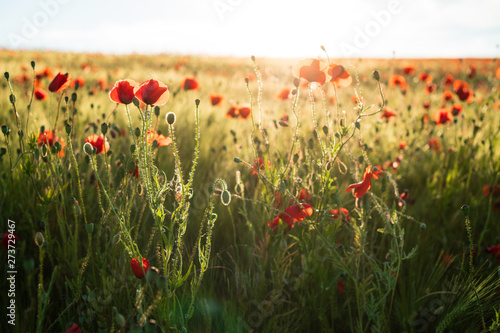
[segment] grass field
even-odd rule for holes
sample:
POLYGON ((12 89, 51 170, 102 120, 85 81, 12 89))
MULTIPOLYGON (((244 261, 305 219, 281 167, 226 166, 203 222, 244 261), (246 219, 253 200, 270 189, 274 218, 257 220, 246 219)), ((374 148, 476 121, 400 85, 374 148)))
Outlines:
POLYGON ((500 331, 500 63, 495 59, 347 59, 299 60, 215 58, 188 56, 124 56, 0 50, 0 62, 5 73, 0 88, 0 148, 0 227, 3 237, 0 305, 7 311, 0 332, 485 332, 500 331))

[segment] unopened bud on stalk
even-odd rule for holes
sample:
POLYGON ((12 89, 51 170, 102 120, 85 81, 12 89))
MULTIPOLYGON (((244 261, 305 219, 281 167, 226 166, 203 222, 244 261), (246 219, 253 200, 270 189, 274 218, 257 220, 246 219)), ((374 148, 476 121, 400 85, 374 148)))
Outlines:
POLYGON ((160 108, 159 106, 155 106, 154 111, 155 116, 159 117, 160 113, 160 108))
POLYGON ((146 273, 146 278, 149 283, 154 283, 157 279, 159 274, 159 270, 156 267, 152 266, 148 269, 147 275, 146 273))
POLYGON ((89 223, 85 225, 85 226, 87 233, 91 235, 92 234, 93 234, 94 229, 94 225, 93 223, 89 223))
POLYGON ((140 137, 141 131, 137 126, 136 129, 135 128, 134 133, 136 137, 140 137))
POLYGON ((104 136, 107 133, 108 129, 108 124, 106 123, 102 123, 101 126, 101 131, 104 136))
POLYGON ((126 323, 126 321, 123 315, 117 312, 115 316, 116 324, 117 322, 118 326, 123 327, 121 328, 125 327, 126 323))
POLYGON ((140 106, 140 102, 135 96, 132 101, 134 105, 135 106, 139 108, 140 106))
POLYGON ((34 70, 35 68, 35 61, 31 61, 31 66, 34 70))
POLYGON ((245 82, 248 86, 249 82, 249 78, 247 77, 245 77, 245 82))
POLYGON ((471 208, 467 205, 463 205, 461 208, 462 212, 466 218, 469 217, 470 209, 471 208))
POLYGON ((71 98, 72 102, 76 102, 77 100, 77 94, 75 91, 73 94, 72 92, 71 98))
POLYGON ((197 99, 195 101, 196 106, 198 107, 200 103, 200 101, 201 100, 197 99))
POLYGON ((298 78, 294 78, 293 83, 296 88, 298 88, 300 83, 300 80, 298 78))
POLYGON ((240 158, 236 157, 234 159, 235 164, 236 163, 241 163, 242 162, 240 158))
POLYGON ((297 93, 297 89, 295 88, 294 88, 291 90, 291 94, 294 95, 298 94, 297 93))
POLYGON ((16 102, 16 98, 15 95, 11 94, 9 97, 11 103, 14 104, 16 102))
POLYGON ((86 155, 87 154, 88 156, 93 155, 93 149, 92 145, 88 142, 84 144, 83 149, 86 155))
POLYGON ((9 72, 5 72, 4 75, 4 77, 7 79, 5 80, 9 80, 9 72))
POLYGON ((173 125, 174 124, 176 120, 176 116, 174 112, 168 112, 166 116, 166 121, 169 125, 173 125))
POLYGON ((64 98, 66 103, 68 103, 69 99, 68 95, 67 97, 66 95, 65 98, 64 98))
POLYGON ((254 63, 255 61, 255 56, 253 55, 252 54, 251 58, 254 63))
POLYGON ((224 190, 221 195, 221 202, 226 206, 228 206, 231 200, 231 195, 229 191, 228 190, 224 190))
POLYGON ((136 147, 133 143, 130 147, 130 151, 133 155, 134 151, 135 153, 136 147))
POLYGON ((71 134, 72 130, 71 124, 70 126, 69 124, 65 126, 66 133, 69 135, 71 134))
POLYGON ((373 76, 375 80, 379 81, 380 79, 380 75, 378 71, 376 70, 374 71, 373 72, 373 76))
POLYGON ((37 232, 35 236, 35 242, 37 246, 41 247, 42 245, 45 241, 43 234, 41 232, 37 232))

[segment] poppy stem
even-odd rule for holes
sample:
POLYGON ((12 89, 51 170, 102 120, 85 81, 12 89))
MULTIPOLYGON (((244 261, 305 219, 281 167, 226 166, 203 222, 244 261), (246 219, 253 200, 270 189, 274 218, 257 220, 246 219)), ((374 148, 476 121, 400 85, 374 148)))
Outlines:
POLYGON ((53 128, 54 135, 56 132, 56 128, 60 111, 60 107, 63 96, 65 92, 63 91, 60 96, 58 103, 56 114, 56 117, 55 122, 53 128))

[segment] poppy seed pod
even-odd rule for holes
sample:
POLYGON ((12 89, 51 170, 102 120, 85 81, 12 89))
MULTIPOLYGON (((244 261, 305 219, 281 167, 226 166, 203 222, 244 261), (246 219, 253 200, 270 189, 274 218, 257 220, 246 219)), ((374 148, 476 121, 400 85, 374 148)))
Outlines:
POLYGON ((201 100, 197 99, 195 101, 196 106, 198 107, 200 103, 200 101, 201 100))
POLYGON ((176 120, 176 116, 174 112, 171 112, 167 113, 166 117, 166 121, 169 125, 173 125, 174 124, 176 120))
POLYGON ((35 242, 37 246, 41 247, 42 245, 45 241, 43 234, 41 232, 37 232, 35 236, 35 242))
POLYGON ((9 80, 9 72, 5 72, 4 75, 4 77, 7 79, 5 80, 9 80))
POLYGON ((373 72, 373 76, 375 80, 379 81, 380 79, 380 75, 378 71, 376 70, 374 71, 373 72))
POLYGON ((34 70, 35 68, 35 61, 31 61, 31 66, 34 70))
POLYGON ((88 156, 93 155, 94 151, 92 145, 88 142, 84 144, 83 149, 84 151, 88 156))
POLYGON ((141 131, 137 126, 134 132, 134 133, 136 137, 140 137, 141 131))

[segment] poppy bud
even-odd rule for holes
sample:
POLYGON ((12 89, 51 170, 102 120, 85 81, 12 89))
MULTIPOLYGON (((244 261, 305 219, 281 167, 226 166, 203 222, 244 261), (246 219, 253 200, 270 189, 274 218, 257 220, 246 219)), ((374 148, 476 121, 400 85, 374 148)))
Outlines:
POLYGON ((48 145, 44 144, 42 146, 42 157, 46 157, 47 155, 47 146, 48 145))
POLYGON ((294 78, 293 83, 296 88, 298 88, 300 83, 300 79, 298 78, 294 78))
POLYGON ((135 162, 130 161, 128 165, 127 171, 129 172, 133 172, 134 171, 136 166, 135 162))
POLYGON ((69 99, 68 95, 67 97, 66 95, 65 98, 64 98, 66 103, 68 103, 69 99))
POLYGON ((152 143, 152 148, 155 149, 159 146, 157 139, 156 141, 155 139, 152 143))
POLYGON ((231 195, 229 191, 225 190, 224 190, 221 195, 221 202, 226 206, 228 206, 231 200, 231 195))
POLYGON ((124 326, 125 328, 126 322, 126 321, 123 315, 117 312, 115 316, 115 319, 118 325, 119 326, 123 328, 124 326))
POLYGON ((135 96, 132 101, 134 105, 135 106, 139 108, 140 106, 140 102, 135 96))
POLYGON ((235 157, 234 160, 235 163, 241 163, 241 159, 237 157, 235 157))
POLYGON ((5 80, 9 80, 9 72, 5 72, 4 75, 4 77, 7 79, 5 80))
POLYGON ((248 86, 249 82, 249 78, 247 77, 245 77, 245 82, 248 86))
POLYGON ((84 144, 83 149, 85 153, 89 156, 93 154, 94 153, 92 145, 88 142, 84 144))
POLYGON ((35 61, 31 61, 31 66, 34 70, 35 68, 35 61))
POLYGON ((146 278, 149 283, 154 283, 158 277, 159 271, 156 267, 152 266, 153 267, 150 267, 146 275, 146 278))
POLYGON ((171 112, 167 113, 166 117, 166 121, 169 125, 173 125, 174 124, 176 120, 176 116, 174 112, 171 112))
POLYGON ((133 155, 134 151, 135 153, 136 147, 133 143, 130 147, 130 150, 133 155))
POLYGON ((420 226, 421 229, 425 230, 426 228, 426 224, 424 223, 423 222, 420 226))
POLYGON ((54 144, 54 148, 55 147, 57 152, 60 152, 62 147, 61 148, 61 144, 59 142, 55 142, 54 144))
POLYGON ((15 95, 11 94, 9 97, 11 103, 14 104, 16 102, 16 98, 15 95))
POLYGON ((328 134, 329 131, 328 126, 324 125, 326 126, 322 126, 324 127, 322 128, 325 135, 329 135, 328 134))
POLYGON ((69 135, 71 134, 72 130, 71 124, 70 126, 69 124, 65 126, 66 133, 69 135))
POLYGON ((41 247, 42 245, 45 241, 43 234, 41 232, 37 232, 35 236, 35 242, 37 246, 41 247))
POLYGON ((158 276, 160 277, 156 280, 156 284, 159 289, 163 289, 165 288, 167 283, 167 279, 166 277, 162 275, 163 276, 158 276))
POLYGON ((197 99, 195 101, 196 106, 198 107, 200 103, 200 101, 201 100, 197 99))
POLYGON ((34 156, 35 160, 39 160, 40 152, 38 148, 35 148, 34 151, 34 156))
POLYGON ((104 136, 107 133, 108 129, 108 124, 106 123, 102 123, 101 126, 101 131, 104 136))
POLYGON ((136 137, 140 137, 141 132, 139 128, 137 126, 134 132, 136 137))
POLYGON ((75 93, 72 93, 71 98, 72 102, 76 102, 77 100, 77 93, 73 92, 75 93))
POLYGON ((380 79, 380 75, 378 71, 376 70, 374 71, 373 72, 373 76, 375 80, 379 81, 380 79))
POLYGON ((355 122, 355 126, 359 131, 360 127, 360 122, 355 122))
POLYGON ((154 113, 156 117, 157 115, 157 118, 160 114, 160 108, 159 106, 155 106, 154 109, 154 113))
POLYGON ((52 154, 56 154, 57 152, 57 150, 55 146, 52 146, 51 148, 50 146, 50 150, 52 154))
POLYGON ((319 47, 324 51, 326 52, 325 47, 322 45, 319 47))
POLYGON ((297 89, 295 88, 293 88, 290 93, 293 95, 296 95, 297 93, 297 89))
POLYGON ((94 229, 94 225, 93 223, 89 223, 85 225, 85 226, 87 233, 91 235, 92 234, 93 234, 94 229))

